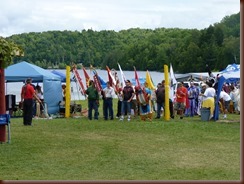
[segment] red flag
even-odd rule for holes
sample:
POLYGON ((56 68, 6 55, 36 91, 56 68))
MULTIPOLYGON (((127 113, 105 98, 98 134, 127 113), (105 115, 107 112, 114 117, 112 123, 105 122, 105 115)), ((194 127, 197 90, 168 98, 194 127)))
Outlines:
POLYGON ((88 89, 90 78, 84 67, 82 67, 84 74, 86 82, 86 86, 88 89))
POLYGON ((81 91, 82 95, 85 95, 85 89, 81 78, 76 67, 76 65, 73 65, 72 68, 72 72, 73 72, 75 77, 78 82, 80 89, 80 93, 81 91))
POLYGON ((102 89, 100 82, 98 78, 98 75, 96 74, 95 73, 93 77, 94 81, 95 87, 99 93, 100 91, 101 93, 102 89))
POLYGON ((136 71, 136 68, 134 66, 135 76, 136 86, 140 88, 141 88, 141 85, 140 84, 138 75, 136 71))
POLYGON ((110 70, 108 66, 106 66, 106 68, 108 73, 108 77, 110 85, 111 86, 114 88, 115 92, 119 91, 118 90, 118 84, 117 86, 116 81, 110 70))
POLYGON ((99 79, 99 77, 97 72, 91 65, 90 68, 93 72, 94 76, 93 76, 95 87, 99 93, 100 92, 102 91, 102 87, 99 79))

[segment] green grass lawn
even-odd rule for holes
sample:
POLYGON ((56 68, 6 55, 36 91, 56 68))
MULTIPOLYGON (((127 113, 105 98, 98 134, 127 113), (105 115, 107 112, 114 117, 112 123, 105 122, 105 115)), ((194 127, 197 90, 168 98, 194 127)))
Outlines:
POLYGON ((211 121, 207 122, 202 122, 199 117, 180 119, 176 117, 175 120, 165 121, 164 119, 142 122, 138 118, 134 119, 130 122, 125 121, 121 122, 116 119, 112 121, 104 121, 101 116, 99 120, 88 121, 86 117, 78 118, 62 118, 49 120, 33 119, 33 126, 23 126, 22 118, 11 118, 11 129, 12 137, 11 144, 0 144, 0 155, 1 159, 0 166, 1 169, 0 174, 0 180, 240 180, 240 115, 230 114, 228 117, 232 122, 226 122, 222 121, 216 122, 211 121))

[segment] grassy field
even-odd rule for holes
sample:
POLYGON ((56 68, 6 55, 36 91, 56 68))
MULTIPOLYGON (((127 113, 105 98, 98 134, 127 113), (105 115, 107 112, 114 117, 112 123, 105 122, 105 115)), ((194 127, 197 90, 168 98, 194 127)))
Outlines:
POLYGON ((108 121, 104 121, 101 116, 99 120, 88 121, 86 117, 78 118, 61 118, 49 120, 37 119, 33 120, 33 126, 23 126, 21 118, 11 118, 11 129, 12 137, 11 144, 0 144, 0 156, 1 160, 0 165, 1 170, 0 175, 0 180, 240 180, 240 115, 230 114, 227 118, 232 121, 202 122, 199 117, 189 118, 185 118, 181 120, 177 117, 173 120, 167 121, 163 119, 143 122, 136 118, 129 122, 125 121, 121 122, 116 119, 108 121))

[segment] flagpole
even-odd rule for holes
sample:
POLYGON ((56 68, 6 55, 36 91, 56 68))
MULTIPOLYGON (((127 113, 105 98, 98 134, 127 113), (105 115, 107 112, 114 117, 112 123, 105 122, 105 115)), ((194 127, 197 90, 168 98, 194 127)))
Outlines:
POLYGON ((166 121, 169 121, 170 119, 169 104, 169 91, 170 93, 169 85, 169 81, 168 66, 166 65, 164 65, 164 69, 165 83, 165 107, 164 111, 166 112, 164 112, 165 116, 164 117, 166 121))

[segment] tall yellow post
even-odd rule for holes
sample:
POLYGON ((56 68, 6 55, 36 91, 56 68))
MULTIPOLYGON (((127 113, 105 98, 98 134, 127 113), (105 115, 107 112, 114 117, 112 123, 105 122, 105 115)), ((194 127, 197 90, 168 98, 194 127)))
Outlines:
POLYGON ((165 78, 164 76, 165 80, 165 104, 164 115, 165 113, 164 119, 167 121, 171 120, 170 119, 169 102, 169 94, 170 90, 169 92, 170 88, 169 85, 169 81, 168 66, 166 65, 164 65, 164 74, 165 78))
POLYGON ((70 66, 66 66, 66 90, 65 88, 66 92, 65 105, 65 116, 66 118, 70 117, 70 105, 71 95, 70 88, 71 90, 70 83, 70 66))

